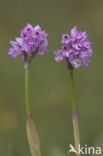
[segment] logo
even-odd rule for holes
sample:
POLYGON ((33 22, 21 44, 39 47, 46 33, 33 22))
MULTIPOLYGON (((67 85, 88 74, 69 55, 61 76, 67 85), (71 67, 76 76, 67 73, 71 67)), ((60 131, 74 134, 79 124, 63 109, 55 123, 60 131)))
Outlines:
POLYGON ((93 154, 99 155, 103 152, 102 151, 101 147, 97 146, 99 147, 88 147, 87 145, 81 146, 82 145, 78 144, 78 152, 72 144, 69 145, 70 148, 68 152, 68 154, 72 152, 78 154, 88 154, 92 155, 90 154, 94 155, 93 154))

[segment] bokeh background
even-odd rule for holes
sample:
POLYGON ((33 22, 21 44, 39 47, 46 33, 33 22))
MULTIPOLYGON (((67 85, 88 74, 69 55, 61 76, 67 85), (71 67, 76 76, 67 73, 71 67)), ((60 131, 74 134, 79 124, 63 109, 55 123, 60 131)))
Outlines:
POLYGON ((46 55, 36 57, 33 61, 30 68, 30 97, 32 116, 38 130, 40 139, 42 156, 68 156, 69 143, 74 144, 73 139, 72 114, 70 95, 69 73, 65 62, 57 63, 54 60, 54 56, 53 51, 57 49, 61 46, 60 43, 62 33, 69 32, 72 27, 77 26, 79 30, 83 31, 86 30, 89 35, 89 39, 93 42, 93 49, 94 53, 89 67, 87 68, 82 67, 74 72, 75 88, 76 102, 78 113, 79 124, 80 128, 81 142, 82 145, 94 146, 99 146, 103 147, 103 68, 103 0, 27 0, 0 0, 0 156, 30 156, 26 133, 26 117, 25 112, 24 89, 24 65, 19 57, 13 60, 10 59, 7 53, 10 47, 9 40, 14 40, 16 36, 20 36, 20 30, 28 23, 34 25, 40 24, 40 26, 48 32, 48 41, 49 39, 48 52, 46 55))

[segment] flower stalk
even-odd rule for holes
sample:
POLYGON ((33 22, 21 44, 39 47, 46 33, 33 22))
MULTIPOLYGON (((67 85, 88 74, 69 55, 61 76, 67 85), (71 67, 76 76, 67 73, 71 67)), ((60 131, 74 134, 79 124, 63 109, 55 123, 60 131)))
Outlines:
POLYGON ((73 113, 76 108, 75 101, 74 88, 73 74, 73 68, 72 71, 70 73, 70 87, 71 95, 72 109, 73 113))
POLYGON ((74 138, 75 147, 76 151, 77 151, 76 156, 80 156, 78 148, 80 143, 79 128, 78 119, 77 118, 77 114, 75 102, 74 88, 73 73, 73 69, 70 73, 70 84, 71 98, 72 105, 73 117, 73 124, 74 138))
POLYGON ((30 112, 30 108, 29 97, 29 65, 27 65, 27 67, 25 69, 25 101, 26 107, 27 119, 28 117, 30 112))
POLYGON ((28 24, 27 25, 27 26, 21 30, 21 37, 17 38, 16 37, 16 41, 11 41, 10 39, 10 43, 12 46, 12 48, 10 48, 8 54, 11 58, 16 58, 14 57, 20 56, 21 57, 24 64, 25 70, 25 103, 26 107, 27 121, 27 135, 30 148, 30 153, 31 151, 32 156, 40 156, 40 148, 39 139, 35 125, 33 122, 32 117, 30 111, 29 94, 29 66, 34 58, 39 55, 44 55, 42 54, 47 53, 47 49, 48 41, 46 37, 47 37, 47 33, 45 33, 45 30, 42 31, 40 26, 38 25, 34 27, 32 25, 28 24))
POLYGON ((74 135, 75 147, 77 150, 76 156, 80 156, 79 152, 78 147, 80 141, 79 136, 79 129, 77 117, 75 102, 74 89, 73 72, 73 68, 77 69, 82 65, 86 67, 88 67, 88 65, 90 61, 90 59, 93 53, 91 46, 92 46, 92 42, 88 40, 88 33, 87 35, 86 31, 82 32, 78 31, 77 27, 76 26, 70 30, 70 35, 66 34, 68 33, 62 34, 62 38, 61 43, 62 45, 60 49, 56 51, 54 51, 55 57, 55 61, 59 63, 60 62, 64 59, 66 60, 68 68, 68 70, 70 73, 70 83, 71 99, 72 105, 73 117, 73 121, 74 135))

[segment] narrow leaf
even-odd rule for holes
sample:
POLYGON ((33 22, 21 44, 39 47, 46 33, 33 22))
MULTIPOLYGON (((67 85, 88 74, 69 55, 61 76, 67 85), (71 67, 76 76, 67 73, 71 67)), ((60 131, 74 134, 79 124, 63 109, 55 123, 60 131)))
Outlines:
POLYGON ((40 144, 38 135, 34 122, 33 122, 31 114, 30 114, 27 121, 27 135, 30 148, 30 153, 31 151, 32 156, 40 156, 41 155, 40 152, 40 144))
POLYGON ((77 114, 76 110, 74 110, 73 115, 73 122, 74 136, 75 148, 77 152, 76 155, 77 156, 81 156, 79 153, 78 155, 79 151, 80 137, 79 134, 79 127, 78 123, 77 114))

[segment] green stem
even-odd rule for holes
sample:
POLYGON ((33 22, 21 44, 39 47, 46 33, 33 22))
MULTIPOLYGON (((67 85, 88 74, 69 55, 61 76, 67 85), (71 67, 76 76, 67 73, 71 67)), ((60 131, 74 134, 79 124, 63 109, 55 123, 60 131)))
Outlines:
POLYGON ((73 117, 73 124, 74 138, 75 146, 76 152, 77 150, 76 156, 81 156, 79 153, 79 149, 78 149, 80 142, 79 132, 79 128, 77 116, 76 107, 75 102, 74 87, 73 75, 73 71, 71 71, 70 74, 70 84, 71 98, 72 105, 73 117))
POLYGON ((73 113, 76 108, 75 101, 74 88, 73 74, 73 71, 71 71, 70 74, 70 87, 71 95, 72 109, 73 113))
POLYGON ((25 100, 26 108, 27 118, 29 116, 30 110, 29 97, 29 66, 27 66, 25 70, 25 100))

